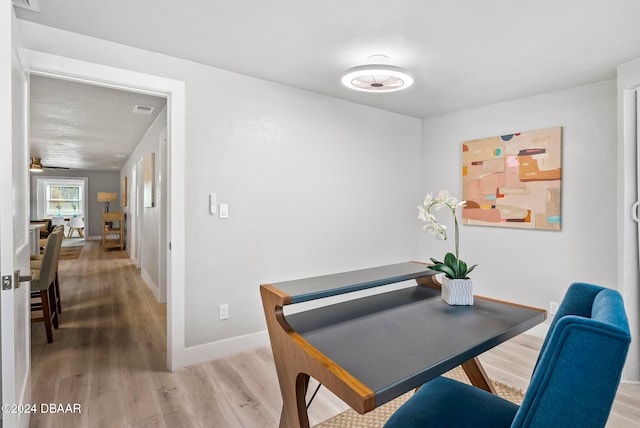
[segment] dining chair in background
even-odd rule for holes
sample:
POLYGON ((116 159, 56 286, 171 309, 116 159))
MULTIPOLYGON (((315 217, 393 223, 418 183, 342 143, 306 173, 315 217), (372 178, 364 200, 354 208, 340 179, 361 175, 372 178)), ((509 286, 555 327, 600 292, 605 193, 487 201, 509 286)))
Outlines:
MULTIPOLYGON (((62 312, 61 307, 61 294, 60 290, 59 269, 59 253, 58 255, 58 262, 56 265, 56 270, 54 282, 55 300, 56 305, 58 313, 62 312)), ((37 270, 41 269, 43 254, 39 254, 35 255, 31 255, 30 261, 31 265, 31 270, 37 270)), ((51 233, 56 233, 60 235, 58 242, 58 250, 61 254, 61 249, 64 238, 64 226, 60 225, 54 227, 51 233)), ((46 238, 45 240, 45 246, 46 244, 46 238)))
POLYGON ((31 271, 32 277, 30 285, 31 307, 31 312, 42 311, 42 317, 32 317, 31 322, 44 322, 48 344, 53 341, 52 326, 57 329, 59 321, 58 310, 59 301, 57 296, 56 289, 58 263, 63 235, 64 231, 59 229, 55 230, 48 236, 44 251, 41 258, 35 258, 31 260, 31 271))
POLYGON ((65 220, 63 217, 59 216, 54 216, 53 218, 52 216, 51 222, 52 226, 65 225, 65 220))
POLYGON ((74 231, 77 231, 80 238, 84 237, 83 231, 84 227, 84 222, 82 218, 80 217, 71 217, 71 218, 69 222, 69 231, 67 237, 67 238, 71 238, 72 236, 74 231))

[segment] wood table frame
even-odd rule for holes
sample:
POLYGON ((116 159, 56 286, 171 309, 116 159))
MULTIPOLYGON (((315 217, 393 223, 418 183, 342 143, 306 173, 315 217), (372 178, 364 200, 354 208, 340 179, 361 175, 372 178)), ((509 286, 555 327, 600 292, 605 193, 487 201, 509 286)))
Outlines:
POLYGON ((359 413, 364 414, 382 404, 378 399, 388 401, 392 398, 410 390, 460 364, 473 385, 493 393, 495 389, 476 356, 488 349, 532 327, 547 318, 544 310, 477 297, 491 304, 523 308, 531 313, 527 320, 515 325, 508 334, 502 334, 459 357, 467 359, 450 367, 446 366, 449 362, 444 363, 434 371, 407 379, 402 385, 391 388, 383 394, 375 391, 311 343, 291 326, 283 308, 288 305, 414 279, 418 285, 417 289, 423 288, 440 290, 440 283, 433 277, 436 273, 422 263, 410 262, 339 274, 273 284, 264 284, 260 286, 262 301, 283 401, 280 428, 296 427, 309 428, 305 399, 310 377, 314 378, 359 413), (326 286, 335 281, 335 286, 326 286))

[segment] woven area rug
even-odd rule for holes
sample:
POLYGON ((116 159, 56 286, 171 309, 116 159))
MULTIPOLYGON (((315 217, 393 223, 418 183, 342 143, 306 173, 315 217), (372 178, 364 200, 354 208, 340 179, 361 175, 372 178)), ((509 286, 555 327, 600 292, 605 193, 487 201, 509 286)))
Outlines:
POLYGON ((78 259, 80 256, 83 246, 70 246, 66 247, 61 247, 61 250, 59 260, 69 260, 78 259))
MULTIPOLYGON (((361 415, 351 409, 345 411, 321 423, 314 426, 314 428, 373 428, 382 427, 384 424, 395 411, 399 407, 410 398, 413 392, 409 392, 394 400, 369 412, 364 415, 361 415)), ((495 387, 500 396, 519 405, 522 401, 524 395, 522 391, 496 381, 492 381, 495 387)), ((465 383, 470 383, 461 367, 459 367, 443 375, 465 383)))

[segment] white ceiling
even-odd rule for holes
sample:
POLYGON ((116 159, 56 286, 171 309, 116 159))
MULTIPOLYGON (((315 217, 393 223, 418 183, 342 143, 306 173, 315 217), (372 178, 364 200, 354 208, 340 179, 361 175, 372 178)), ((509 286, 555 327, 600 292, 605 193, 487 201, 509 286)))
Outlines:
POLYGON ((615 78, 617 66, 640 57, 640 0, 367 0, 329 0, 312 2, 303 0, 134 0, 69 0, 61 1, 39 0, 40 13, 16 9, 20 18, 63 29, 178 57, 240 73, 414 117, 422 118, 615 78), (406 91, 384 94, 367 94, 348 90, 339 83, 345 69, 362 64, 373 54, 386 54, 393 64, 403 67, 414 75, 416 83, 406 91))
POLYGON ((166 103, 166 99, 157 97, 46 77, 32 75, 30 89, 30 156, 42 158, 43 167, 97 170, 119 170, 133 151, 166 103), (135 105, 141 105, 153 107, 151 115, 133 113, 135 105))

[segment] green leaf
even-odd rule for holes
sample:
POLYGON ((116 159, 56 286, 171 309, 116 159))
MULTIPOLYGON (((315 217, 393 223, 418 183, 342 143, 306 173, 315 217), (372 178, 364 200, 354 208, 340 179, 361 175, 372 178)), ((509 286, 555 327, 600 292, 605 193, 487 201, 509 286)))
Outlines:
POLYGON ((467 274, 467 266, 465 262, 461 260, 458 260, 458 270, 457 274, 459 275, 458 278, 465 278, 467 274))
POLYGON ((468 279, 468 274, 473 271, 477 264, 470 267, 463 260, 456 258, 455 253, 447 253, 444 258, 444 263, 434 258, 429 259, 435 264, 429 268, 444 273, 448 277, 452 279, 468 279))
POLYGON ((455 274, 453 270, 449 267, 447 265, 441 264, 437 264, 439 265, 432 266, 431 269, 442 272, 443 273, 448 277, 452 279, 455 279, 455 274))
POLYGON ((453 253, 447 253, 445 256, 444 260, 444 264, 445 264, 453 269, 457 269, 457 259, 453 253))

